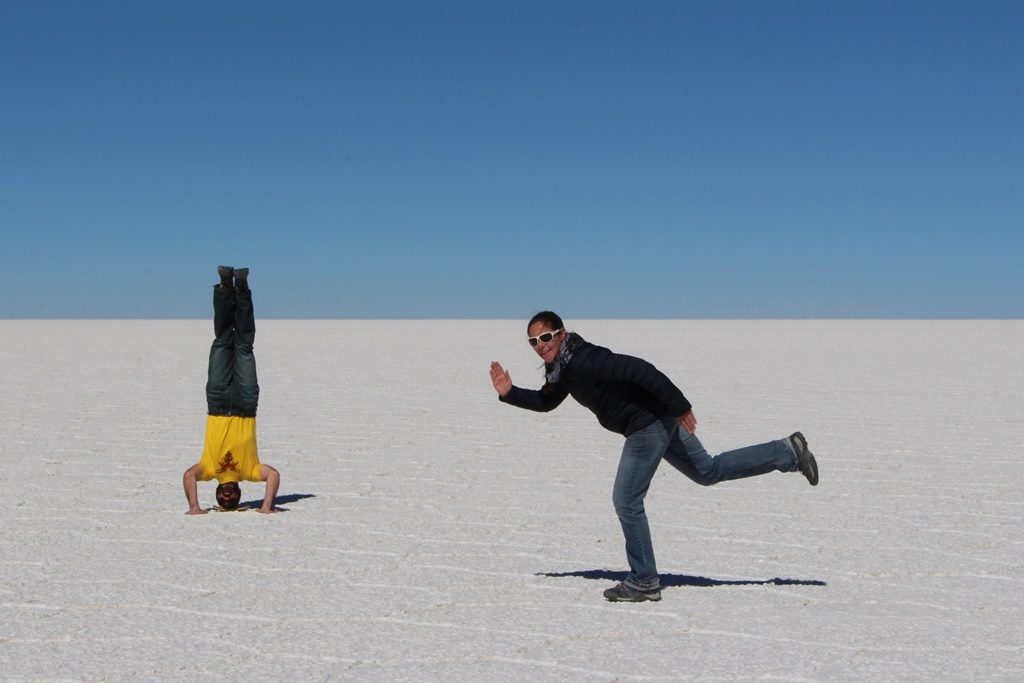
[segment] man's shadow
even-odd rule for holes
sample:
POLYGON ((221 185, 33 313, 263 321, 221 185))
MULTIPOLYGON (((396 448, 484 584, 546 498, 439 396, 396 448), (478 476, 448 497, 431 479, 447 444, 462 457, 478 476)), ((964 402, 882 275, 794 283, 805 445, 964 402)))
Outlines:
MULTIPOLYGON (((275 512, 288 512, 287 508, 281 507, 281 505, 294 502, 303 499, 315 497, 315 494, 290 494, 282 496, 275 496, 274 503, 275 512)), ((263 498, 238 503, 240 507, 251 507, 259 508, 263 503, 263 498)))
MULTIPOLYGON (((765 580, 735 580, 713 579, 705 577, 676 574, 660 574, 661 587, 708 587, 742 585, 790 585, 813 586, 827 586, 826 582, 818 580, 788 579, 778 577, 765 580)), ((557 578, 568 577, 577 577, 594 580, 611 581, 622 581, 626 578, 627 572, 601 569, 593 569, 568 572, 540 572, 535 575, 557 578)))

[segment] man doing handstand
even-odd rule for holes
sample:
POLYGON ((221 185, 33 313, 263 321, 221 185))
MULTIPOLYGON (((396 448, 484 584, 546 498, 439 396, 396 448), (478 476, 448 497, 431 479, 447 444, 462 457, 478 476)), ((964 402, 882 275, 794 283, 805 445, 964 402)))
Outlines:
POLYGON ((215 338, 211 346, 206 389, 208 408, 204 449, 200 461, 186 470, 183 477, 184 490, 189 506, 188 515, 205 514, 209 510, 199 507, 196 482, 217 479, 216 499, 220 508, 232 510, 238 507, 241 496, 238 481, 266 481, 264 500, 258 512, 271 513, 280 482, 280 475, 276 469, 259 461, 256 440, 256 414, 259 392, 253 348, 255 329, 252 295, 247 282, 248 268, 241 269, 219 266, 220 283, 214 286, 214 316, 215 338))

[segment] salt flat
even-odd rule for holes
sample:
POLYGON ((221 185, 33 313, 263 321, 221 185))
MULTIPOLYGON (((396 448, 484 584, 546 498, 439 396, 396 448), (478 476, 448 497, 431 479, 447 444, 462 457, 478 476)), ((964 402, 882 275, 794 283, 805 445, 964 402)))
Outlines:
MULTIPOLYGON (((261 458, 282 470, 282 513, 187 516, 180 475, 201 453, 205 408, 203 389, 212 324, 207 321, 0 321, 0 488, 6 508, 0 532, 0 678, 5 681, 440 680, 497 681, 848 680, 1022 680, 1024 674, 1024 321, 572 321, 570 327, 591 341, 650 360, 675 380, 695 406, 701 439, 713 453, 803 430, 820 461, 821 485, 812 489, 801 476, 778 473, 703 489, 664 466, 652 485, 647 505, 665 588, 658 604, 610 604, 600 596, 626 569, 621 536, 609 497, 621 442, 572 401, 544 416, 499 404, 488 379, 488 362, 499 359, 520 386, 539 386, 541 374, 520 321, 259 321, 256 348, 261 388, 259 432, 261 458)), ((262 485, 243 485, 243 500, 259 499, 262 485)), ((213 505, 212 484, 203 484, 201 501, 213 505)))

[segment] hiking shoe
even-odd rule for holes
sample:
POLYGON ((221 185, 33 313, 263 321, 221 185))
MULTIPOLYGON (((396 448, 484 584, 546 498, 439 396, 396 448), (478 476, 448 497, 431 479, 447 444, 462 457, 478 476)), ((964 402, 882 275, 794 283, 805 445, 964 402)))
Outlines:
POLYGON ((789 438, 789 442, 793 451, 796 455, 798 469, 807 479, 812 486, 818 485, 818 469, 815 458, 808 448, 806 438, 799 432, 795 432, 789 438))
POLYGON ((220 287, 231 288, 233 285, 232 279, 233 277, 233 268, 230 266, 218 266, 218 275, 220 279, 220 287))
POLYGON ((235 268, 233 271, 235 290, 239 293, 246 293, 249 289, 247 280, 249 272, 249 268, 235 268))
POLYGON ((632 588, 621 582, 614 587, 606 590, 602 593, 608 601, 615 602, 628 602, 661 601, 661 596, 660 589, 655 589, 648 591, 640 591, 632 588))

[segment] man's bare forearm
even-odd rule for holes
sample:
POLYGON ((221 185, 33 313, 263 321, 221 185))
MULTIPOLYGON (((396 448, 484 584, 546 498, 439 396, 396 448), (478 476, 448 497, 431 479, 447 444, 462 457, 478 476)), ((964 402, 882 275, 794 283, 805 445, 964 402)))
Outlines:
POLYGON ((271 513, 274 509, 274 503, 280 484, 280 473, 274 468, 267 465, 262 465, 262 473, 265 477, 266 483, 265 497, 261 507, 257 510, 262 513, 271 513))
POLYGON ((204 514, 208 512, 200 507, 198 501, 197 483, 198 479, 196 469, 199 465, 197 464, 186 470, 183 476, 183 487, 190 508, 186 514, 192 515, 199 514, 204 514))

